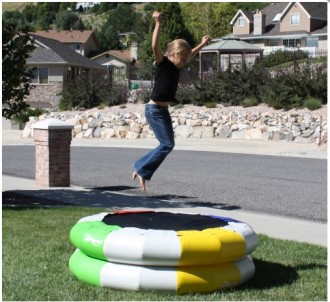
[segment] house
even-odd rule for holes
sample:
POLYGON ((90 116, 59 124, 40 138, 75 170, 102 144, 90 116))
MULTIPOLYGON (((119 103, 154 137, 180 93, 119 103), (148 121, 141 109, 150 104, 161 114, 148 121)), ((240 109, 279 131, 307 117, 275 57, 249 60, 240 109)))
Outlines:
POLYGON ((91 58, 91 60, 109 68, 109 66, 113 66, 117 68, 126 68, 128 63, 132 62, 131 56, 129 50, 110 50, 91 58))
POLYGON ((77 2, 76 5, 76 10, 79 10, 81 6, 83 10, 90 9, 92 7, 94 7, 94 5, 99 4, 102 2, 77 2))
POLYGON ((128 67, 133 66, 136 62, 136 58, 132 57, 133 53, 129 50, 110 50, 91 58, 92 61, 106 67, 108 71, 108 75, 112 82, 119 82, 126 81, 128 77, 128 67))
POLYGON ((37 35, 31 34, 34 39, 34 43, 36 47, 30 55, 26 62, 27 69, 32 71, 33 74, 30 79, 30 82, 33 87, 25 100, 32 108, 51 108, 56 106, 59 102, 61 93, 66 84, 78 77, 82 75, 92 76, 96 73, 102 72, 106 75, 106 68, 95 62, 79 54, 62 43, 55 40, 42 37, 37 35))
POLYGON ((95 33, 91 30, 68 30, 64 31, 50 30, 46 30, 42 31, 37 31, 31 34, 43 37, 56 40, 68 46, 80 54, 87 57, 94 51, 97 51, 99 47, 95 33))
POLYGON ((137 60, 137 46, 134 42, 129 49, 131 50, 110 50, 100 54, 91 58, 91 60, 108 67, 110 66, 114 66, 118 68, 126 68, 128 63, 134 64, 137 60))
POLYGON ((232 33, 240 39, 265 49, 264 55, 269 53, 278 49, 294 49, 298 48, 312 53, 322 49, 327 50, 327 2, 279 2, 270 4, 263 9, 254 12, 243 10, 239 10, 230 22, 233 28, 232 33))

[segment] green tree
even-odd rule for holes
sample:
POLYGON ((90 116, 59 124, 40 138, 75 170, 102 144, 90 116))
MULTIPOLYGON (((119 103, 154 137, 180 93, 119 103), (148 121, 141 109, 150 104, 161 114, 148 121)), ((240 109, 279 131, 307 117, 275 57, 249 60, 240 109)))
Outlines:
POLYGON ((181 38, 185 39, 188 43, 193 44, 195 42, 191 34, 187 29, 184 22, 181 12, 181 8, 178 2, 166 2, 164 3, 157 3, 156 9, 162 13, 161 20, 162 24, 161 31, 161 37, 160 42, 162 49, 166 49, 168 43, 174 39, 181 38))
POLYGON ((106 26, 111 25, 115 27, 119 32, 123 32, 134 31, 136 28, 137 24, 139 21, 139 14, 135 12, 134 8, 130 5, 125 3, 122 3, 118 4, 117 8, 110 11, 109 11, 108 15, 108 19, 106 23, 106 26))
POLYGON ((36 29, 42 30, 46 30, 50 28, 54 21, 56 17, 56 13, 58 12, 58 9, 54 11, 54 7, 56 9, 57 5, 53 6, 50 2, 38 2, 36 6, 36 9, 38 18, 36 23, 36 29))
POLYGON ((120 49, 124 47, 120 43, 118 34, 124 32, 133 32, 138 35, 131 35, 131 40, 136 40, 140 41, 144 37, 140 33, 144 31, 144 27, 142 30, 142 22, 141 15, 133 10, 135 9, 131 5, 124 3, 120 3, 116 8, 111 10, 108 14, 108 18, 106 22, 101 29, 97 34, 98 40, 102 49, 104 50, 113 49, 120 49))
MULTIPOLYGON (((161 18, 161 28, 160 45, 163 51, 165 52, 167 48, 167 44, 171 41, 178 38, 183 38, 194 47, 195 42, 192 35, 189 31, 185 26, 181 12, 181 8, 178 2, 166 2, 164 3, 155 3, 155 9, 162 13, 161 18)), ((149 61, 153 60, 152 55, 151 44, 153 28, 154 28, 154 23, 152 19, 152 13, 150 10, 147 15, 149 25, 149 29, 148 33, 145 37, 143 42, 139 44, 139 59, 142 61, 149 61)))
POLYGON ((249 2, 236 2, 235 4, 237 8, 237 9, 241 9, 246 10, 253 11, 257 9, 262 9, 270 4, 269 2, 251 2, 247 1, 249 2))
POLYGON ((112 25, 108 25, 107 27, 103 26, 101 32, 97 32, 96 34, 99 42, 100 48, 103 50, 120 49, 120 43, 118 34, 118 30, 112 25))
POLYGON ((32 26, 24 15, 25 14, 18 12, 20 11, 5 11, 3 14, 3 21, 7 22, 6 23, 11 25, 15 30, 16 31, 28 31, 32 30, 32 26))
POLYGON ((4 21, 8 24, 18 24, 18 21, 23 18, 22 13, 18 11, 5 11, 4 13, 3 11, 2 17, 3 21, 4 21))
POLYGON ((78 29, 77 27, 81 27, 79 28, 80 30, 82 26, 83 28, 83 24, 82 21, 78 21, 80 20, 78 16, 74 12, 66 10, 65 11, 59 12, 56 16, 55 24, 57 29, 60 30, 65 30, 78 29))
POLYGON ((30 106, 24 101, 24 97, 29 94, 30 87, 29 80, 29 74, 26 70, 26 60, 35 47, 32 42, 34 42, 27 32, 23 32, 17 33, 13 25, 3 21, 2 24, 2 101, 3 107, 2 112, 2 116, 10 120, 14 114, 17 114, 27 109, 30 106))
POLYGON ((188 29, 193 35, 195 40, 199 41, 201 37, 207 34, 208 35, 214 38, 223 36, 231 32, 230 20, 231 20, 237 11, 237 8, 234 3, 230 2, 194 2, 190 3, 186 2, 182 2, 180 5, 182 9, 182 13, 184 20, 185 24, 188 29))
POLYGON ((91 13, 100 14, 106 12, 107 12, 116 8, 118 4, 117 2, 102 2, 99 4, 95 4, 90 10, 91 13))
POLYGON ((35 5, 31 4, 27 4, 29 5, 26 5, 22 12, 22 16, 26 19, 26 21, 30 23, 34 23, 34 22, 37 18, 37 11, 35 5))

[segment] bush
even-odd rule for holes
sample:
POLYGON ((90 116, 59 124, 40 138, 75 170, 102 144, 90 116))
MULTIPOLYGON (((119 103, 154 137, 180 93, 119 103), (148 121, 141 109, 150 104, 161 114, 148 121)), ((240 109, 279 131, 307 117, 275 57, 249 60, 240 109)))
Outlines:
POLYGON ((40 109, 42 108, 31 109, 30 107, 19 112, 14 114, 11 116, 11 120, 15 121, 17 124, 22 125, 29 121, 29 117, 33 116, 34 117, 38 117, 44 113, 44 110, 40 109))
POLYGON ((261 88, 266 82, 269 77, 269 73, 259 62, 249 68, 237 69, 229 69, 225 71, 221 71, 205 76, 203 81, 196 81, 189 85, 184 85, 180 86, 177 93, 177 97, 180 101, 181 104, 185 104, 204 105, 209 102, 220 103, 226 105, 239 105, 245 98, 253 96, 258 104, 260 101, 261 88))
MULTIPOLYGON (((202 105, 201 99, 202 89, 200 86, 200 83, 196 82, 190 84, 183 85, 179 85, 176 95, 177 101, 180 105, 188 104, 197 105, 195 106, 202 105)), ((204 97, 208 97, 205 94, 204 97)))
POLYGON ((302 67, 300 79, 304 86, 306 90, 306 94, 320 99, 324 105, 327 103, 327 90, 328 86, 327 67, 327 61, 319 63, 313 64, 306 64, 302 67))
POLYGON ((104 101, 108 106, 112 106, 119 105, 127 103, 128 95, 129 91, 127 85, 116 85, 111 87, 107 86, 107 89, 103 91, 103 93, 101 97, 103 97, 104 101))
POLYGON ((101 104, 110 106, 122 104, 127 102, 128 92, 128 88, 123 85, 110 86, 106 80, 103 76, 94 76, 89 78, 81 77, 70 83, 63 89, 62 96, 59 106, 59 110, 83 109, 87 109, 96 107, 101 104))
POLYGON ((264 63, 266 67, 271 67, 283 64, 284 63, 292 62, 296 60, 300 60, 308 58, 308 53, 304 52, 300 50, 294 51, 283 50, 279 50, 275 52, 264 57, 264 63))
POLYGON ((208 102, 204 102, 206 103, 204 104, 206 108, 216 108, 217 103, 212 101, 208 102))
POLYGON ((294 108, 299 108, 303 107, 305 98, 309 96, 313 96, 321 99, 323 103, 327 103, 327 72, 326 63, 313 64, 305 63, 296 64, 296 68, 290 68, 282 69, 273 74, 273 77, 268 80, 266 84, 262 89, 262 100, 268 105, 277 109, 283 109, 288 110, 294 108))
POLYGON ((242 100, 241 105, 244 107, 248 107, 257 106, 259 102, 258 102, 257 98, 252 96, 253 97, 247 97, 242 100))
POLYGON ((289 73, 282 72, 284 73, 279 73, 273 78, 269 79, 268 83, 263 87, 262 92, 262 96, 263 102, 272 107, 276 109, 281 109, 288 110, 294 108, 298 108, 302 106, 303 100, 306 95, 305 89, 301 89, 301 85, 298 78, 289 73))
POLYGON ((322 101, 320 99, 312 97, 308 97, 304 100, 303 105, 304 107, 310 110, 315 110, 320 108, 322 104, 322 101))

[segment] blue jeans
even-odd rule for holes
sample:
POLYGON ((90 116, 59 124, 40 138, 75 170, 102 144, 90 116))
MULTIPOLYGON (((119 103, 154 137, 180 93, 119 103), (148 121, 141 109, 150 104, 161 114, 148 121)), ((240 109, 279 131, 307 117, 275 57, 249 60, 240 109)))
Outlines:
POLYGON ((152 176, 157 169, 170 152, 173 150, 175 144, 174 141, 174 133, 172 124, 172 120, 169 113, 168 107, 164 107, 153 104, 146 104, 145 108, 145 112, 146 118, 148 122, 156 137, 160 143, 160 145, 145 155, 134 163, 134 167, 136 172, 142 177, 146 180, 150 180, 152 176))

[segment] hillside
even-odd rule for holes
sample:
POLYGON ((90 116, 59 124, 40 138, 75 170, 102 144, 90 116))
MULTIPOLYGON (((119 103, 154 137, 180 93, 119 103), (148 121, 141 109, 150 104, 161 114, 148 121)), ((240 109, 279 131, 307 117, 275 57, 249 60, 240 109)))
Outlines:
POLYGON ((34 4, 37 2, 2 2, 2 12, 7 11, 14 11, 16 10, 21 11, 29 4, 34 4))
POLYGON ((96 15, 92 13, 90 14, 80 14, 79 16, 83 22, 86 27, 88 27, 90 26, 92 30, 101 30, 102 27, 107 20, 107 13, 96 15))

